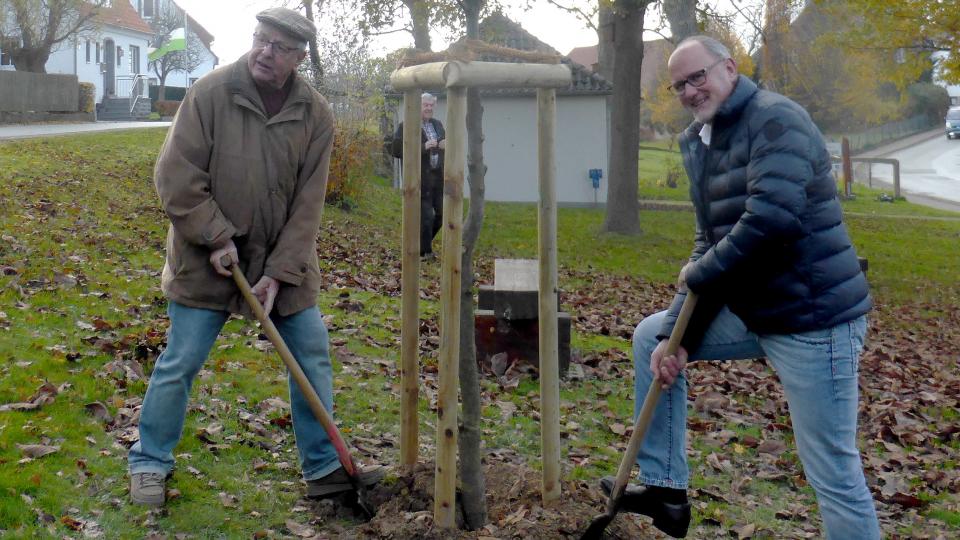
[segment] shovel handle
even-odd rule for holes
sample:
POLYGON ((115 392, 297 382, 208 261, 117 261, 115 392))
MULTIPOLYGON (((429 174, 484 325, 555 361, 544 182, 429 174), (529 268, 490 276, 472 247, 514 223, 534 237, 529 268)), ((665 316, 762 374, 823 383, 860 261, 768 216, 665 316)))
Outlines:
MULTIPOLYGON (((655 377, 651 383, 636 421, 626 449, 618 469, 617 475, 608 502, 607 511, 611 514, 615 512, 620 499, 624 491, 641 444, 650 425, 654 411, 657 405, 661 391, 661 386, 655 377)), ((678 350, 683 336, 697 301, 697 295, 691 291, 688 291, 668 341, 665 356, 674 355, 678 350)))
POLYGON ((220 263, 226 262, 232 272, 232 276, 243 296, 254 313, 267 337, 274 346, 297 384, 315 416, 321 424, 334 446, 340 461, 346 472, 351 478, 356 476, 357 469, 347 448, 346 444, 333 419, 325 407, 299 364, 285 343, 276 327, 258 300, 254 295, 248 282, 238 265, 232 264, 222 259, 220 263))

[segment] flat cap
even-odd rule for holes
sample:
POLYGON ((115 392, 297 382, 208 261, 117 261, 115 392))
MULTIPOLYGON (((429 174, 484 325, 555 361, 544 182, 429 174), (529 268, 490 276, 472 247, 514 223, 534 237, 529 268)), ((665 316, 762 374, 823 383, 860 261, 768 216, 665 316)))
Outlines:
POLYGON ((263 23, 269 24, 278 28, 288 34, 304 41, 308 41, 315 37, 316 33, 316 28, 314 23, 296 11, 287 8, 277 7, 264 9, 256 15, 256 19, 263 23))

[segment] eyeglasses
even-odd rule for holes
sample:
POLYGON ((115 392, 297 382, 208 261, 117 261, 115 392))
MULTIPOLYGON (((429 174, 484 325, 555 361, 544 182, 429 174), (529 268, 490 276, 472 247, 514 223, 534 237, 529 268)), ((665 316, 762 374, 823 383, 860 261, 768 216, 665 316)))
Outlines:
POLYGON ((261 49, 265 49, 268 45, 273 47, 274 52, 285 55, 289 55, 295 52, 303 51, 302 48, 283 44, 277 40, 267 40, 266 37, 259 33, 253 33, 253 42, 255 47, 261 49))
POLYGON ((700 87, 704 85, 706 81, 708 71, 723 62, 726 58, 722 58, 712 64, 700 70, 695 72, 684 79, 667 85, 669 89, 674 95, 679 96, 683 94, 688 84, 694 87, 700 87))

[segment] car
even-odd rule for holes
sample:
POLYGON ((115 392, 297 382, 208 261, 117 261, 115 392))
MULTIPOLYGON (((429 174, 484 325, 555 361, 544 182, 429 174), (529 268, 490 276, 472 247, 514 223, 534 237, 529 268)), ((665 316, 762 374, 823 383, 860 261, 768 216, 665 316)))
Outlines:
POLYGON ((951 139, 960 136, 960 107, 951 107, 948 111, 945 118, 945 130, 947 139, 951 139))

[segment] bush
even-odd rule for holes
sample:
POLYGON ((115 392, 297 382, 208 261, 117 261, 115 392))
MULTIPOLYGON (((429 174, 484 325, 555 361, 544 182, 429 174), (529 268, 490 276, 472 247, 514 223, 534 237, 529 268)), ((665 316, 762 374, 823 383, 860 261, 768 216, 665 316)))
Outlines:
POLYGON ((164 101, 158 101, 154 102, 154 107, 157 113, 164 117, 171 116, 175 115, 180 105, 181 101, 174 101, 166 100, 164 101))
POLYGON ((379 149, 381 142, 376 134, 359 126, 338 122, 330 163, 326 198, 327 202, 348 210, 355 205, 357 197, 361 191, 364 179, 372 174, 375 154, 379 149))
POLYGON ((94 83, 83 82, 79 82, 79 98, 78 111, 83 112, 90 113, 94 111, 96 89, 94 83))
POLYGON ((163 100, 159 98, 159 85, 151 85, 148 91, 150 99, 155 102, 160 101, 168 100, 169 101, 178 101, 183 99, 186 92, 186 88, 177 86, 165 86, 164 96, 163 100))
POLYGON ((925 115, 932 120, 938 121, 942 119, 946 113, 950 105, 950 99, 948 93, 945 88, 931 83, 917 83, 910 85, 907 89, 907 108, 906 117, 911 117, 919 115, 925 115))

